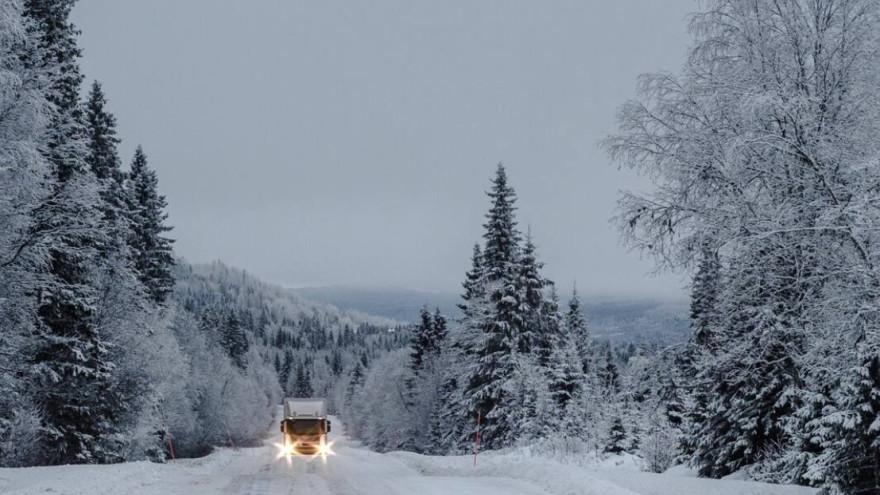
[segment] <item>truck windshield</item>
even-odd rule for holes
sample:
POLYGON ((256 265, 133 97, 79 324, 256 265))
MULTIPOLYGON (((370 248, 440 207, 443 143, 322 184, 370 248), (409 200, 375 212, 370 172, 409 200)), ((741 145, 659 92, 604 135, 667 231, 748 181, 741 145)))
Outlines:
POLYGON ((324 424, 323 420, 317 419, 289 419, 285 421, 285 429, 288 434, 303 435, 312 435, 319 436, 324 433, 324 424))

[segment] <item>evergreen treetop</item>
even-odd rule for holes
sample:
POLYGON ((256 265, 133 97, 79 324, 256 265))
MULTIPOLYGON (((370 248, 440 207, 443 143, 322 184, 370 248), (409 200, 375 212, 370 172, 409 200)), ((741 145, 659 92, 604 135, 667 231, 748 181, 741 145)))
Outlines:
POLYGON ((492 201, 492 205, 486 216, 484 239, 485 245, 482 255, 482 264, 483 272, 489 282, 511 279, 516 272, 519 254, 519 243, 521 239, 515 218, 515 203, 517 199, 515 191, 509 186, 506 171, 503 165, 499 162, 493 179, 491 189, 486 193, 492 201))
POLYGON ((172 229, 164 223, 168 216, 165 210, 167 203, 164 197, 158 193, 158 177, 154 170, 149 168, 146 156, 141 146, 137 146, 129 174, 128 193, 134 210, 131 245, 140 280, 147 288, 153 300, 160 304, 164 302, 169 292, 173 289, 174 279, 171 270, 174 264, 172 240, 163 235, 172 229))
POLYGON ((119 183, 122 179, 120 160, 117 149, 120 140, 117 136, 116 127, 116 118, 106 110, 107 101, 101 85, 98 81, 94 81, 85 106, 85 118, 88 125, 87 135, 90 142, 87 160, 92 171, 99 180, 113 179, 119 183))

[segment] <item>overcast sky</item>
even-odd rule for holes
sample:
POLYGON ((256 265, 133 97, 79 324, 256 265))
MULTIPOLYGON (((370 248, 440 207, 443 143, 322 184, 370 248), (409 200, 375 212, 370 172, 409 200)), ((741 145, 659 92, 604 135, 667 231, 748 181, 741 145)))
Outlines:
POLYGON ((615 109, 633 94, 638 73, 680 68, 688 42, 686 15, 695 8, 691 0, 452 1, 80 0, 72 18, 80 29, 85 77, 102 81, 112 111, 117 115, 126 166, 137 143, 143 144, 168 199, 177 253, 194 262, 220 259, 276 283, 299 286, 336 284, 394 286, 431 290, 458 290, 489 203, 484 194, 497 162, 502 161, 519 196, 519 220, 524 230, 530 224, 548 275, 565 289, 576 279, 581 290, 591 295, 682 295, 681 275, 649 276, 653 264, 623 247, 609 222, 619 189, 644 189, 645 181, 610 165, 596 142, 615 129, 615 109))

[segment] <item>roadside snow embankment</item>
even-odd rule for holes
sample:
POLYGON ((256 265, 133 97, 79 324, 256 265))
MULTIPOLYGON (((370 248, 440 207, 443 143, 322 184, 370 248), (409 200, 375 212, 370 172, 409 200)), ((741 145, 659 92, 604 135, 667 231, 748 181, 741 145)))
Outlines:
POLYGON ((411 467, 426 476, 501 477, 531 482, 557 495, 792 495, 815 495, 816 489, 787 485, 779 485, 737 480, 720 480, 699 478, 691 471, 677 467, 664 474, 657 474, 640 471, 634 459, 630 457, 614 457, 590 467, 562 463, 548 458, 535 457, 523 452, 515 452, 507 454, 480 454, 476 468, 472 456, 427 456, 405 452, 395 452, 387 454, 401 459, 411 467))
POLYGON ((59 494, 115 494, 119 493, 140 494, 154 492, 149 487, 159 484, 172 484, 179 481, 183 486, 193 477, 208 476, 221 472, 241 455, 240 451, 220 448, 211 454, 202 458, 186 459, 160 464, 144 461, 107 465, 71 465, 22 468, 0 468, 0 494, 23 495, 50 493, 59 494))

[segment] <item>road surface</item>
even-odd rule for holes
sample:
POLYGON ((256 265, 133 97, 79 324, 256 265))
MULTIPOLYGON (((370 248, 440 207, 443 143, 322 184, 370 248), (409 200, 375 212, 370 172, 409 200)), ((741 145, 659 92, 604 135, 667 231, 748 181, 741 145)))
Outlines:
MULTIPOLYGON (((334 495, 444 495, 453 494, 506 495, 549 495, 542 488, 526 482, 495 477, 426 476, 409 467, 401 459, 368 451, 334 431, 329 435, 335 454, 324 461, 320 458, 290 457, 278 457, 275 445, 282 443, 280 434, 267 441, 267 446, 242 453, 245 449, 220 472, 208 475, 203 479, 194 478, 185 486, 168 487, 171 492, 194 493, 217 489, 224 495, 291 495, 295 494, 334 495)), ((341 425, 341 421, 332 421, 336 425, 341 425)))
MULTIPOLYGON (((326 459, 278 458, 276 445, 281 443, 280 431, 259 448, 221 449, 206 457, 159 464, 144 461, 110 465, 51 466, 28 468, 0 468, 0 493, 14 495, 202 495, 210 494, 243 495, 451 495, 718 495, 815 495, 815 490, 803 487, 773 485, 735 480, 710 480, 681 475, 644 473, 633 467, 604 467, 598 465, 590 469, 543 458, 496 455, 485 455, 475 469, 469 456, 422 456, 400 452, 384 455, 369 451, 335 431, 330 435, 336 455, 326 459)), ((339 430, 342 422, 333 421, 339 430)))

